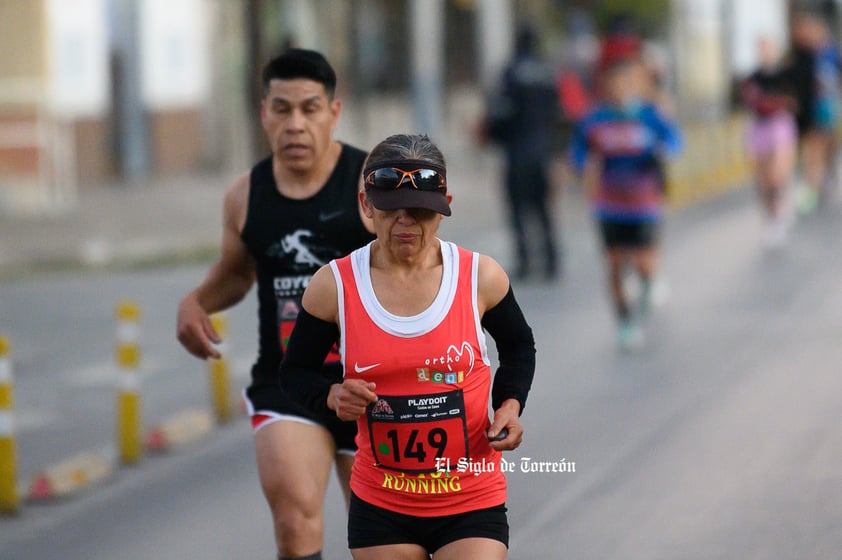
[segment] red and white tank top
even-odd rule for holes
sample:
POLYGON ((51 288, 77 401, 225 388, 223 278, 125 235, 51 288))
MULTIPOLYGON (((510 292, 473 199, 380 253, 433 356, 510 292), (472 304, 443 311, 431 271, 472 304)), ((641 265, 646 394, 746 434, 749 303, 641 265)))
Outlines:
POLYGON ((366 502, 404 514, 427 517, 455 514, 500 505, 506 501, 506 479, 500 468, 501 453, 491 448, 485 435, 490 423, 488 416, 491 370, 477 306, 478 255, 442 240, 443 276, 437 296, 427 309, 413 317, 394 316, 380 305, 372 288, 370 272, 370 244, 331 264, 338 289, 340 329, 340 347, 345 377, 375 382, 378 398, 358 420, 357 451, 350 481, 353 492, 366 502))

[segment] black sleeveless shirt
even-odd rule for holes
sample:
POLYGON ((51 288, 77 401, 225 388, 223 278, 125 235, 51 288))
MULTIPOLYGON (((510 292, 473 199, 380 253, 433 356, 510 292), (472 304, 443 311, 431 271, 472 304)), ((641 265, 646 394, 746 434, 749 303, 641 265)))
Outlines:
MULTIPOLYGON (((332 173, 322 189, 310 198, 299 200, 287 198, 278 191, 272 168, 272 156, 257 163, 251 171, 248 210, 241 237, 255 260, 258 286, 259 356, 252 370, 253 383, 276 383, 279 365, 298 312, 304 290, 315 272, 331 260, 345 255, 374 239, 374 235, 366 230, 359 215, 358 196, 359 181, 366 152, 343 143, 341 154, 332 173)), ((332 354, 328 359, 338 360, 338 356, 332 354)))

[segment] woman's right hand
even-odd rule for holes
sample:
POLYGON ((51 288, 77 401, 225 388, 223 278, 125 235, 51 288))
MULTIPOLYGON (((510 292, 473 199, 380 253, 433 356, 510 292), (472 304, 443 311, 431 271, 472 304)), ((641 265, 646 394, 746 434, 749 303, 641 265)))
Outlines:
POLYGON ((344 421, 354 421, 364 413, 369 403, 376 402, 377 396, 374 392, 377 384, 359 379, 346 379, 340 384, 332 384, 327 400, 327 404, 330 409, 335 411, 338 418, 344 421))

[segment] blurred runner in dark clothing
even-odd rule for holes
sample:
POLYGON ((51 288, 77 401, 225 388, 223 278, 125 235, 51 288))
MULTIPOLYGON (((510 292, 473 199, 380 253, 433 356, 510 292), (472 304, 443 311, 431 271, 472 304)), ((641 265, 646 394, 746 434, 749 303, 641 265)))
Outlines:
POLYGON ((560 266, 550 200, 550 168, 554 151, 559 109, 554 68, 539 56, 536 35, 533 29, 523 26, 517 33, 514 57, 503 73, 499 89, 488 110, 487 130, 489 138, 503 147, 506 157, 505 184, 515 242, 516 268, 513 274, 516 278, 524 278, 529 274, 530 246, 527 228, 530 212, 535 214, 543 241, 544 273, 549 280, 558 275, 560 266))

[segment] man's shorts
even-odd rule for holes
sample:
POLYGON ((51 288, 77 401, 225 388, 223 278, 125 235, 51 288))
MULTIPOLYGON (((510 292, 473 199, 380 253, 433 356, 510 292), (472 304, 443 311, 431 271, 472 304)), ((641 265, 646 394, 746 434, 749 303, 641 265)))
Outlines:
POLYGON ((628 248, 632 249, 647 248, 657 245, 660 231, 660 221, 630 222, 617 222, 601 220, 599 224, 604 246, 608 249, 621 248, 628 248))
MULTIPOLYGON (((354 455, 357 448, 354 440, 357 430, 356 422, 350 421, 343 421, 330 411, 321 415, 293 400, 282 390, 278 383, 254 381, 243 393, 243 397, 252 422, 254 433, 267 425, 279 421, 290 421, 327 428, 334 440, 338 453, 354 455)), ((337 368, 340 372, 336 382, 341 382, 341 371, 337 368)), ((327 365, 324 371, 333 373, 327 365)))
POLYGON ((432 554, 447 544, 466 538, 487 538, 499 541, 508 547, 509 530, 505 504, 493 507, 453 515, 432 517, 420 517, 397 513, 368 503, 352 493, 350 503, 348 522, 348 541, 350 549, 397 544, 417 544, 426 549, 428 553, 432 554))

